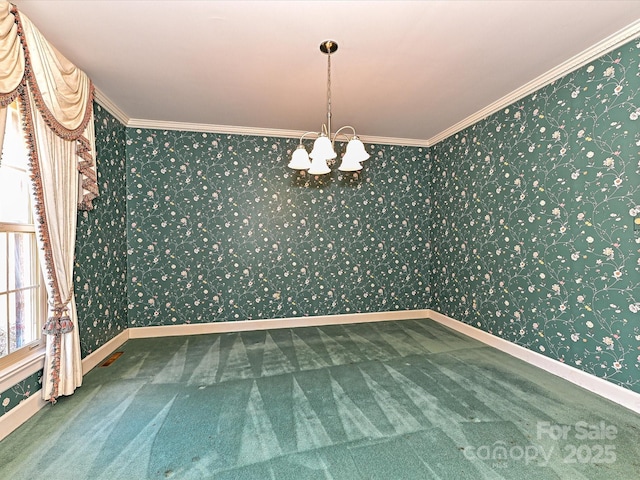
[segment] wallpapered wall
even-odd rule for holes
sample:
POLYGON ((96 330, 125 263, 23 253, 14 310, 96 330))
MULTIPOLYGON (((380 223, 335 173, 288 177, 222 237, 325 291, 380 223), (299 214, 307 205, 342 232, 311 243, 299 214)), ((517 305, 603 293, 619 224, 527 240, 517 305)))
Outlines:
POLYGON ((128 129, 127 150, 128 214, 129 326, 180 324, 427 308, 429 301, 428 256, 428 151, 422 148, 368 145, 371 155, 359 179, 336 175, 324 185, 306 182, 286 167, 297 141, 288 139, 173 131, 128 129))
POLYGON ((126 292, 126 273, 127 269, 126 250, 126 194, 125 149, 126 132, 124 126, 100 106, 95 104, 95 118, 98 179, 100 195, 94 202, 95 209, 88 212, 79 212, 77 231, 75 273, 75 290, 79 321, 82 358, 86 356, 128 327, 126 292))
POLYGON ((633 42, 599 59, 432 148, 431 190, 432 194, 432 247, 431 268, 432 308, 454 318, 628 388, 640 392, 640 235, 634 231, 634 216, 640 214, 640 77, 639 68, 640 42, 633 42))
MULTIPOLYGON (((305 185, 285 167, 295 140, 125 128, 100 107, 96 106, 98 169, 102 194, 93 212, 79 214, 76 277, 82 353, 84 357, 127 327, 421 308, 430 308, 635 391, 640 391, 640 233, 634 232, 633 217, 640 212, 640 81, 639 64, 640 44, 636 40, 429 149, 370 145, 372 155, 359 182, 335 179, 326 186, 305 185)), ((39 372, 0 395, 0 416, 39 389, 39 372)))
MULTIPOLYGON (((81 344, 81 353, 83 358, 104 344, 127 327, 126 276, 126 194, 125 171, 125 127, 99 105, 94 104, 98 181, 101 196, 94 201, 94 210, 87 212, 79 212, 77 228, 75 274, 74 286, 79 319, 79 329, 81 344)), ((20 402, 39 391, 42 371, 35 373, 4 392, 0 393, 0 416, 8 412, 20 402)))

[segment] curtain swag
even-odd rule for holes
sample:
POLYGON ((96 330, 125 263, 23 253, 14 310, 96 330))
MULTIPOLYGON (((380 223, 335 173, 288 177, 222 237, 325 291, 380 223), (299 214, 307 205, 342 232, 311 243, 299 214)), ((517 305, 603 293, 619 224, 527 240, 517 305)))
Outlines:
POLYGON ((0 0, 0 144, 1 147, 7 106, 17 99, 24 133, 28 147, 34 200, 35 220, 39 249, 46 279, 46 287, 49 300, 49 315, 43 329, 47 339, 43 385, 43 398, 54 403, 59 395, 70 395, 82 382, 82 374, 77 316, 73 292, 73 266, 77 209, 93 210, 92 201, 99 195, 95 159, 95 141, 93 107, 94 86, 86 74, 70 62, 51 45, 24 14, 19 13, 17 7, 4 0, 0 0))
POLYGON ((95 141, 93 127, 93 106, 94 86, 87 75, 70 62, 51 45, 46 40, 27 17, 18 11, 16 6, 2 0, 0 4, 0 90, 0 108, 6 107, 18 97, 21 91, 27 90, 29 97, 34 99, 37 109, 49 128, 61 138, 65 140, 78 142, 78 170, 82 176, 83 196, 79 203, 79 209, 92 210, 92 200, 98 196, 98 191, 95 161, 95 141))

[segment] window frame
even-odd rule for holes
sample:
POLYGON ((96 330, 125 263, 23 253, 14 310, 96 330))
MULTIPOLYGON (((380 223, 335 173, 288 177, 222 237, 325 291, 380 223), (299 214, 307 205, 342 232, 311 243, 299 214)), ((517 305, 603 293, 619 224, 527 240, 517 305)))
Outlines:
MULTIPOLYGON (((6 256, 6 266, 0 271, 0 275, 5 276, 6 287, 0 294, 6 298, 6 311, 0 313, 0 319, 3 323, 2 328, 6 330, 7 337, 6 342, 8 353, 0 357, 0 392, 10 388, 27 376, 42 368, 46 342, 46 338, 42 330, 47 314, 47 298, 46 287, 40 263, 33 209, 33 197, 29 194, 27 223, 0 220, 0 236, 5 236, 6 248, 0 252, 0 256, 6 256), (11 306, 9 302, 11 293, 22 291, 28 296, 25 300, 31 302, 35 298, 35 324, 34 338, 10 352, 11 343, 10 336, 10 321, 9 314, 11 306), (31 237, 30 246, 30 253, 33 260, 29 265, 31 269, 30 276, 30 284, 19 288, 10 288, 9 278, 11 274, 11 268, 9 260, 9 239, 11 233, 22 234, 27 234, 31 237)), ((6 144, 8 136, 16 133, 9 130, 20 121, 16 101, 7 107, 7 116, 4 135, 6 144)), ((18 171, 21 175, 30 174, 27 159, 19 164, 6 160, 6 151, 4 157, 7 163, 0 167, 18 171), (28 165, 24 169, 21 164, 28 165)), ((24 150, 18 154, 26 154, 26 144, 24 150)), ((0 153, 4 146, 0 144, 0 153)))
MULTIPOLYGON (((32 290, 36 290, 36 301, 35 310, 36 322, 35 329, 41 332, 39 336, 3 356, 0 356, 0 372, 5 367, 28 356, 34 350, 38 349, 44 345, 44 335, 42 331, 47 311, 46 290, 38 256, 39 255, 36 243, 36 234, 34 225, 26 224, 8 223, 0 222, 0 235, 7 235, 11 233, 32 234, 33 238, 31 253, 36 260, 35 265, 31 265, 34 272, 36 281, 30 285, 24 287, 11 289, 7 283, 7 290, 0 292, 0 296, 7 295, 7 310, 10 309, 8 299, 9 295, 21 290, 26 292, 32 290)), ((8 263, 5 271, 0 272, 0 275, 9 275, 10 271, 8 263)), ((6 317, 6 324, 2 326, 9 329, 9 319, 6 317)), ((0 312, 0 317, 4 319, 4 314, 9 312, 0 312)), ((0 252, 1 256, 6 252, 0 252)))

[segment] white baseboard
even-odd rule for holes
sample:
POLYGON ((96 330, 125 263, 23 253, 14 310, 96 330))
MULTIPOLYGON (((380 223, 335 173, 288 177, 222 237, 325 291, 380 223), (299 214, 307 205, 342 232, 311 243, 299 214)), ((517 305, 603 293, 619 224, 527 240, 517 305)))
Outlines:
MULTIPOLYGON (((0 441, 38 412, 38 411, 49 403, 42 399, 42 395, 40 389, 31 396, 22 401, 8 412, 0 417, 0 441)), ((86 357, 82 360, 83 376, 101 362, 125 342, 129 339, 129 328, 125 330, 86 357)), ((40 370, 42 366, 40 363, 40 370)))
POLYGON ((364 313, 286 318, 276 319, 237 321, 197 324, 138 327, 129 328, 129 339, 202 334, 237 332, 244 331, 315 326, 362 323, 399 320, 424 319, 428 318, 429 310, 423 309, 419 310, 410 310, 364 313))
POLYGON ((623 406, 635 412, 640 414, 640 394, 561 362, 506 340, 433 310, 428 310, 428 318, 459 332, 544 370, 605 398, 623 406))
POLYGON ((623 406, 640 414, 640 394, 529 349, 513 343, 430 309, 411 310, 303 317, 196 324, 140 327, 128 328, 130 339, 217 333, 224 333, 244 331, 329 325, 399 320, 430 319, 544 370, 596 394, 623 406))
MULTIPOLYGON (((96 366, 129 339, 203 334, 300 327, 402 320, 430 319, 492 347, 511 355, 625 407, 640 414, 640 394, 518 345, 430 309, 411 310, 303 317, 197 324, 139 327, 128 328, 119 334, 94 352, 82 360, 83 375, 96 366)), ((47 404, 37 392, 0 417, 0 441, 47 404)))
POLYGON ((7 436, 34 415, 42 408, 49 403, 42 399, 42 395, 40 389, 31 396, 22 401, 15 407, 5 414, 0 417, 0 441, 7 436))
POLYGON ((127 328, 109 341, 83 359, 82 364, 83 376, 89 372, 129 339, 129 335, 130 329, 127 328))

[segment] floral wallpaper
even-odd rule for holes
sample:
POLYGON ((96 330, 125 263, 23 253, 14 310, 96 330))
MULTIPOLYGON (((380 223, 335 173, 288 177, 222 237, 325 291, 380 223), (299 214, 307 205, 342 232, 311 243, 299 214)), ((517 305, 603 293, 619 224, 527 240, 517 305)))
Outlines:
POLYGON ((0 394, 0 417, 18 405, 21 401, 25 400, 41 389, 41 385, 42 369, 38 372, 34 373, 7 390, 0 394))
MULTIPOLYGON (((83 358, 104 344, 127 327, 126 276, 126 200, 125 159, 125 127, 99 105, 94 103, 98 178, 100 195, 94 202, 94 211, 79 211, 77 228, 75 274, 75 290, 79 321, 81 352, 83 358)), ((4 392, 0 393, 0 416, 17 406, 20 402, 40 390, 42 371, 35 373, 4 392)))
POLYGON ((290 139, 175 131, 127 129, 129 323, 130 327, 354 313, 426 308, 429 303, 428 153, 426 148, 368 145, 371 157, 358 177, 335 173, 328 181, 307 180, 286 167, 297 141, 290 139))
POLYGON ((636 40, 542 89, 431 148, 432 240, 431 274, 432 308, 456 319, 640 393, 640 234, 633 226, 640 212, 640 43, 636 40))
MULTIPOLYGON (((78 221, 76 288, 83 358, 128 327, 429 308, 640 393, 640 42, 635 40, 430 148, 367 145, 372 155, 358 179, 336 174, 326 183, 303 177, 285 167, 296 140, 247 136, 126 128, 96 104, 96 131, 101 195, 93 212, 81 212, 78 221)), ((40 388, 39 371, 0 395, 0 416, 40 388)))
POLYGON ((99 105, 94 104, 98 181, 100 195, 94 202, 94 210, 79 212, 77 230, 75 271, 75 288, 81 343, 81 353, 83 358, 128 327, 126 292, 126 203, 125 140, 126 132, 124 126, 99 105))

